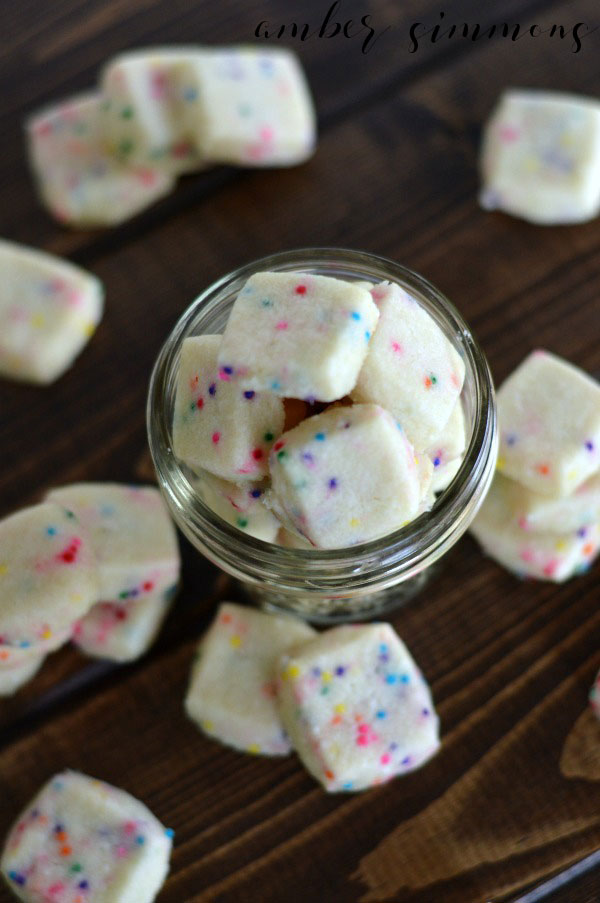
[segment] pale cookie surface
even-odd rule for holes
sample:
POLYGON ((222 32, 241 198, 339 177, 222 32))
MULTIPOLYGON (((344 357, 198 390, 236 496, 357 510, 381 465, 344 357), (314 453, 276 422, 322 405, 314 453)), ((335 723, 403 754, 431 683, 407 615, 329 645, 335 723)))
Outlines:
POLYGON ((110 226, 116 225, 130 218, 170 191, 174 186, 174 181, 168 174, 148 165, 124 166, 109 153, 100 129, 100 112, 103 101, 100 93, 91 93, 75 97, 33 115, 26 123, 30 160, 42 200, 52 214, 61 222, 79 227, 110 226))
POLYGON ((273 494, 294 528, 315 546, 322 548, 339 548, 370 540, 399 528, 416 516, 420 503, 422 474, 417 466, 413 450, 400 426, 388 412, 376 405, 356 405, 349 407, 336 407, 306 420, 292 430, 283 434, 273 447, 270 459, 273 494))
POLYGON ((544 351, 535 351, 527 357, 502 385, 497 394, 498 421, 500 430, 500 446, 497 466, 501 472, 536 492, 551 496, 568 496, 590 476, 600 469, 600 384, 576 367, 556 356, 544 351))
POLYGON ((439 748, 439 724, 428 686, 405 646, 389 624, 376 623, 340 627, 329 630, 303 646, 293 649, 280 660, 279 702, 282 719, 296 751, 308 770, 329 792, 361 790, 388 780, 396 775, 406 773, 424 764, 439 748))
POLYGON ((499 209, 538 224, 553 224, 583 222, 596 216, 600 209, 600 101, 574 95, 523 90, 512 90, 503 94, 485 130, 481 163, 483 185, 479 201, 487 209, 499 209))
POLYGON ((54 502, 46 502, 22 510, 0 521, 0 643, 4 646, 24 648, 51 640, 57 634, 62 635, 79 618, 88 611, 98 598, 99 583, 97 565, 90 536, 73 514, 54 502))
POLYGON ((111 61, 102 72, 100 87, 105 99, 102 111, 102 130, 109 150, 127 165, 138 164, 155 167, 174 175, 203 167, 203 162, 183 120, 180 95, 174 77, 175 68, 183 60, 197 55, 198 47, 150 48, 124 54, 111 61))
POLYGON ((460 468, 467 442, 465 418, 462 404, 460 398, 455 404, 449 419, 441 434, 437 438, 435 443, 426 451, 433 465, 432 492, 440 492, 447 488, 460 468))
POLYGON ((595 475, 579 486, 571 495, 563 497, 553 497, 534 492, 513 480, 503 477, 497 473, 494 478, 504 495, 513 523, 524 531, 555 533, 582 531, 580 536, 585 537, 586 528, 600 523, 600 473, 595 475))
POLYGON ((292 617, 272 615, 231 603, 223 603, 207 633, 202 637, 185 704, 187 713, 206 733, 228 745, 251 753, 269 755, 286 755, 292 748, 281 723, 276 705, 276 668, 279 655, 292 646, 315 637, 315 631, 303 622, 292 617))
POLYGON ((207 48, 178 64, 175 75, 179 95, 183 100, 182 121, 204 158, 213 162, 258 166, 284 166, 300 163, 312 154, 316 141, 316 120, 310 92, 297 57, 287 50, 261 50, 243 46, 211 49, 207 48))
POLYGON ((460 395, 464 379, 465 367, 461 357, 436 323, 423 307, 395 283, 380 283, 370 290, 379 311, 379 322, 354 389, 350 393, 353 401, 378 403, 399 420, 412 444, 419 451, 427 449, 443 431, 460 395))
POLYGON ((72 638, 74 643, 81 651, 90 656, 120 662, 133 661, 145 653, 153 643, 169 610, 176 587, 161 592, 149 594, 120 603, 112 602, 98 602, 85 617, 74 625, 72 638))
POLYGON ((164 828, 146 806, 124 791, 76 772, 66 771, 51 779, 23 812, 10 833, 1 860, 2 873, 14 893, 26 903, 153 903, 168 873, 173 831, 164 828))
POLYGON ((121 602, 164 593, 178 582, 180 563, 176 532, 165 504, 157 488, 109 483, 81 483, 53 489, 46 498, 73 511, 89 535, 98 564, 100 587, 95 601, 112 601, 121 602))
POLYGON ((95 331, 103 313, 103 288, 99 280, 89 273, 64 260, 28 247, 0 240, 0 277, 2 281, 2 290, 0 294, 0 374, 16 379, 44 384, 54 381, 69 367, 95 331))
POLYGON ((512 494, 515 489, 511 482, 496 476, 479 512, 469 529, 489 556, 519 577, 530 577, 559 583, 587 570, 598 552, 599 532, 598 524, 576 530, 563 532, 537 532, 525 530, 515 517, 512 494))
POLYGON ((244 484, 236 484, 214 476, 206 471, 202 471, 193 482, 206 505, 228 523, 249 535, 267 542, 274 542, 281 524, 274 515, 264 504, 264 500, 267 482, 248 482, 244 484))
POLYGON ((262 480, 268 473, 268 453, 275 439, 283 431, 284 411, 282 400, 274 395, 244 388, 232 380, 227 368, 220 368, 217 360, 223 337, 216 335, 204 335, 186 339, 182 346, 173 425, 173 445, 175 454, 191 468, 207 470, 229 481, 262 480))
POLYGON ((0 661, 0 697, 11 695, 16 692, 19 688, 32 679, 40 668, 44 661, 45 655, 33 655, 29 659, 17 664, 5 665, 0 661))
POLYGON ((347 394, 354 386, 378 319, 378 310, 367 290, 334 278, 303 273, 277 273, 265 272, 252 275, 237 297, 228 321, 219 355, 219 363, 223 371, 242 386, 309 401, 333 401, 347 394))

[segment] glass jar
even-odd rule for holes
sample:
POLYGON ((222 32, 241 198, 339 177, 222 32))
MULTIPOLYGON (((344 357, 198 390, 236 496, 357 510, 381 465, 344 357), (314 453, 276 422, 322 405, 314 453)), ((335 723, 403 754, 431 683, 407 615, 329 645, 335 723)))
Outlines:
POLYGON ((181 316, 160 352, 151 377, 147 413, 149 443, 158 482, 177 525, 194 546, 212 562, 242 582, 247 592, 263 607, 294 612, 312 621, 326 623, 369 618, 401 605, 424 586, 434 565, 460 538, 473 519, 491 483, 496 461, 498 440, 493 382, 486 358, 459 313, 436 288, 420 276, 390 260, 363 252, 325 248, 287 251, 255 261, 227 275, 208 287, 181 316), (438 497, 432 509, 399 530, 372 541, 342 549, 328 550, 287 548, 253 538, 224 521, 204 503, 193 486, 193 474, 175 458, 172 447, 172 428, 179 359, 183 339, 193 335, 222 333, 235 298, 251 274, 261 271, 298 271, 356 281, 392 281, 398 283, 427 310, 465 360, 465 379, 462 397, 469 437, 464 460, 451 485, 438 497))

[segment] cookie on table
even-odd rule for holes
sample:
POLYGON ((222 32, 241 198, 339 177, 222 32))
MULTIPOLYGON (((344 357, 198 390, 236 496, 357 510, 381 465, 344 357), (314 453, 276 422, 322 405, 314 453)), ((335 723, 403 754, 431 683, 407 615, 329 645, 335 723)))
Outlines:
POLYGON ((289 166, 303 162, 313 153, 316 143, 316 117, 310 92, 298 58, 288 50, 258 50, 254 47, 244 45, 218 48, 203 48, 198 52, 180 60, 174 68, 174 76, 181 105, 181 120, 203 158, 214 163, 229 163, 248 166, 289 166))
POLYGON ((295 749, 308 771, 330 792, 362 790, 418 768, 431 758, 439 749, 439 723, 428 686, 406 647, 389 624, 375 623, 367 625, 353 625, 334 628, 283 655, 280 660, 278 699, 281 717, 295 749))
POLYGON ((39 903, 43 901, 63 901, 70 903, 153 903, 168 873, 173 833, 162 825, 145 805, 126 792, 93 778, 71 771, 65 771, 50 780, 19 817, 7 839, 0 863, 2 875, 15 895, 25 903, 39 903))
POLYGON ((26 122, 29 157, 41 199, 52 215, 62 223, 78 227, 115 226, 134 216, 172 190, 175 184, 174 179, 166 172, 150 165, 125 166, 109 152, 101 131, 101 112, 104 101, 100 93, 93 92, 68 99, 34 114, 26 122))
POLYGON ((200 642, 185 703, 186 713, 206 734, 236 749, 261 755, 284 755, 290 752, 291 746, 280 719, 276 703, 276 666, 280 654, 290 647, 315 636, 315 631, 302 621, 291 616, 278 616, 226 602, 221 604, 214 620, 200 642))
POLYGON ((22 245, 0 240, 0 278, 2 282, 0 297, 0 374, 14 379, 41 384, 51 383, 67 370, 90 339, 102 317, 104 296, 102 284, 96 277, 71 263, 49 254, 22 245))
POLYGON ((537 224, 546 225, 585 222, 600 213, 600 101, 572 94, 534 90, 513 89, 504 93, 485 128, 481 159, 482 185, 480 204, 488 210, 498 209, 537 224))

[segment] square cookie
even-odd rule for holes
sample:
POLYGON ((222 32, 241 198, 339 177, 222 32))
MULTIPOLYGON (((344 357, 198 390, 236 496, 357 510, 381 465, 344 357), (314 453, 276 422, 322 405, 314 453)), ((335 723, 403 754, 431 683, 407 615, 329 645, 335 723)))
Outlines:
POLYGON ((497 401, 500 442, 497 469, 537 493, 556 497, 569 495, 590 476, 600 469, 600 384, 575 366, 546 351, 535 351, 529 355, 505 381, 497 392, 497 401))
POLYGON ((238 295, 228 320, 218 358, 222 372, 245 388, 312 401, 334 401, 349 393, 355 384, 379 316, 378 311, 367 290, 335 278, 304 273, 265 272, 252 275, 238 295))
POLYGON ((274 395, 242 387, 232 379, 228 369, 219 366, 218 361, 222 340, 220 335, 204 335, 186 339, 182 344, 173 423, 173 448, 177 457, 196 471, 205 470, 228 481, 239 482, 262 480, 268 474, 268 454, 276 438, 283 430, 285 414, 282 400, 274 395))
POLYGON ((48 782, 20 816, 8 837, 0 863, 1 871, 12 891, 25 903, 63 903, 153 903, 168 873, 173 831, 164 828, 144 804, 122 790, 73 771, 65 771, 48 782))
POLYGON ((35 114, 26 123, 29 157, 41 199, 54 217, 63 223, 78 227, 114 226, 134 216, 174 188, 174 179, 167 173, 149 165, 124 166, 109 153, 101 133, 100 122, 103 99, 99 93, 90 93, 71 98, 35 114))
POLYGON ((379 321, 355 386, 350 393, 353 400, 362 403, 374 403, 386 408, 400 423, 417 451, 425 451, 441 435, 459 399, 464 379, 465 367, 461 357, 428 312, 396 283, 381 283, 371 288, 371 295, 379 311, 379 321))
POLYGON ((162 594, 176 586, 179 576, 180 560, 176 531, 160 492, 155 487, 105 483, 80 483, 57 488, 48 493, 47 499, 73 512, 87 531, 98 563, 99 591, 95 601, 113 601, 118 603, 162 594))
POLYGON ((490 210, 499 209, 537 224, 544 225, 583 222, 596 216, 600 209, 600 103, 595 99, 561 93, 530 90, 510 90, 503 94, 485 129, 481 159, 483 185, 480 197, 482 206, 490 210))
POLYGON ((212 624, 200 643, 185 704, 187 714, 207 734, 230 746, 251 753, 267 755, 284 755, 290 752, 291 746, 280 720, 275 700, 276 690, 276 668, 279 655, 290 647, 315 636, 315 631, 303 622, 290 616, 276 616, 227 602, 221 605, 212 624))
POLYGON ((182 103, 181 115, 187 134, 191 135, 202 157, 213 162, 255 166, 285 166, 300 163, 312 154, 316 141, 316 118, 309 89, 297 56, 288 50, 262 50, 249 46, 204 48, 196 54, 180 61, 175 70, 175 78, 182 103))
POLYGON ((309 418, 282 436, 274 445, 270 458, 272 497, 268 501, 276 514, 282 511, 284 526, 288 524, 318 548, 340 548, 368 541, 400 528, 417 515, 422 495, 426 493, 431 476, 417 465, 412 447, 400 427, 389 413, 377 405, 354 405, 349 407, 339 406, 309 418))
POLYGON ((66 261, 41 251, 0 240, 0 275, 3 290, 0 294, 0 374, 15 379, 42 384, 52 383, 70 366, 93 334, 102 316, 103 308, 103 286, 96 277, 66 261))
POLYGON ((439 724, 428 686, 405 646, 388 623, 336 627, 282 656, 280 663, 279 703, 282 720, 296 750, 306 768, 329 792, 362 790, 408 772, 424 764, 439 749, 439 724))

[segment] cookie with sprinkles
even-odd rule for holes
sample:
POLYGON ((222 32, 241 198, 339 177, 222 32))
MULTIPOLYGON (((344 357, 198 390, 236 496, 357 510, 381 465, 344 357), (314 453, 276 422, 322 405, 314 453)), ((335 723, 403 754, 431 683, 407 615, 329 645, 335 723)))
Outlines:
POLYGON ((173 445, 176 456, 194 470, 205 470, 231 482, 260 481, 268 474, 268 454, 276 438, 283 430, 285 416, 282 399, 271 393, 261 392, 241 385, 233 379, 232 368, 219 362, 222 337, 218 335, 204 335, 186 339, 182 345, 173 424, 173 445))
POLYGON ((0 870, 9 887, 23 903, 137 903, 153 903, 168 873, 173 831, 165 828, 145 805, 126 792, 93 778, 71 771, 65 771, 51 779, 21 814, 8 837, 0 862, 0 870))
POLYGON ((151 167, 171 176, 204 168, 203 159, 182 115, 182 103, 175 78, 176 67, 182 60, 196 57, 200 51, 198 47, 181 47, 172 48, 148 48, 124 53, 110 60, 101 73, 100 88, 103 97, 100 128, 105 142, 111 154, 128 166, 133 165, 151 167))
POLYGON ((242 483, 238 484, 218 478, 206 471, 201 471, 193 482, 200 496, 208 507, 228 523, 249 535, 267 542, 274 542, 281 524, 264 503, 268 481, 242 483))
POLYGON ((86 614, 99 597, 98 566, 89 534, 73 514, 55 502, 48 501, 22 510, 0 521, 0 658, 10 665, 5 653, 13 649, 21 653, 29 648, 33 654, 47 651, 62 643, 75 621, 86 614))
POLYGON ((588 570, 599 551, 600 527, 597 523, 571 530, 561 530, 559 522, 550 530, 531 529, 518 513, 519 485, 497 474, 475 519, 469 529, 488 555, 517 576, 523 578, 527 577, 559 583, 588 570))
POLYGON ((0 295, 0 374, 14 379, 41 384, 51 383, 67 370, 93 334, 102 316, 104 291, 101 282, 91 274, 60 258, 28 247, 0 240, 0 276, 2 280, 2 291, 0 295))
POLYGON ((449 486, 461 466, 467 442, 465 416, 460 398, 455 404, 449 419, 435 443, 426 452, 433 465, 432 492, 441 492, 449 486))
POLYGON ((286 526, 305 537, 313 546, 321 548, 338 548, 365 542, 400 528, 417 515, 422 497, 427 493, 431 479, 431 466, 424 455, 421 467, 401 426, 387 411, 376 405, 359 405, 335 407, 305 420, 277 440, 270 455, 273 500, 268 497, 267 502, 286 526))
POLYGON ((100 482, 74 484, 52 490, 46 498, 73 511, 88 533, 98 563, 99 589, 94 608, 77 624, 73 640, 85 653, 118 661, 132 660, 145 652, 153 641, 168 611, 179 581, 180 557, 175 528, 161 495, 155 487, 100 482))
POLYGON ((101 111, 105 102, 100 93, 89 93, 73 97, 35 113, 26 122, 29 158, 41 199, 51 214, 62 223, 81 228, 114 226, 134 216, 163 196, 174 188, 174 179, 167 173, 148 164, 124 165, 109 151, 101 132, 101 111))
POLYGON ((280 720, 276 704, 276 667, 279 656, 292 646, 310 640, 317 633, 302 621, 291 616, 274 615, 225 601, 220 606, 214 621, 200 642, 185 703, 186 713, 205 733, 236 749, 261 755, 284 755, 290 752, 291 746, 280 720))
POLYGON ((504 382, 497 393, 497 401, 500 443, 497 467, 500 472, 536 492, 546 496, 563 497, 570 495, 593 474, 600 470, 600 383, 574 365, 547 351, 538 350, 531 353, 504 382))
POLYGON ((329 792, 362 790, 385 782, 398 775, 405 774, 424 765, 439 749, 439 723, 428 686, 406 647, 389 624, 375 623, 334 628, 281 656, 279 667, 278 698, 281 717, 297 753, 308 770, 329 792))
POLYGON ((512 89, 503 93, 485 128, 481 155, 482 187, 479 201, 486 210, 498 209, 538 224, 544 225, 583 222, 597 216, 600 211, 600 103, 598 99, 571 94, 536 90, 512 89))
POLYGON ((587 529, 600 522, 600 473, 594 475, 584 482, 570 495, 562 497, 554 497, 535 492, 496 472, 494 482, 504 498, 508 514, 514 526, 519 528, 522 532, 573 533, 580 531, 583 538, 587 529))
POLYGON ((367 290, 335 278, 305 273, 265 272, 253 274, 238 294, 228 320, 218 358, 221 370, 243 389, 261 391, 308 401, 334 401, 349 393, 354 386, 378 321, 378 310, 367 290))
POLYGON ((384 282, 373 286, 370 293, 379 311, 379 321, 351 396, 357 402, 378 404, 385 408, 398 420, 417 451, 424 451, 437 441, 457 404, 463 385, 465 370, 464 362, 450 341, 424 307, 395 283, 384 282))
POLYGON ((181 120, 187 134, 191 135, 202 157, 215 163, 229 163, 247 166, 285 166, 297 164, 312 156, 316 143, 316 118, 310 91, 297 56, 286 49, 260 49, 244 45, 204 49, 181 60, 173 67, 180 107, 181 120))

